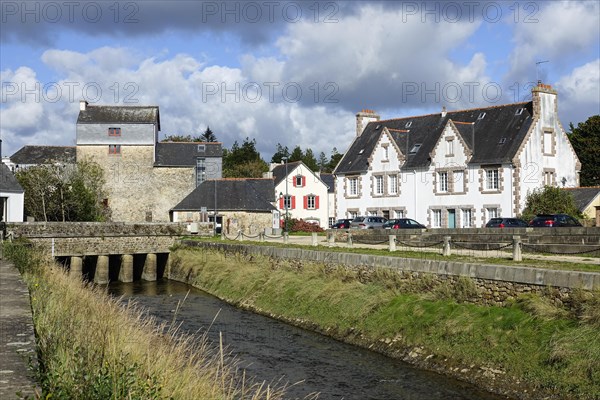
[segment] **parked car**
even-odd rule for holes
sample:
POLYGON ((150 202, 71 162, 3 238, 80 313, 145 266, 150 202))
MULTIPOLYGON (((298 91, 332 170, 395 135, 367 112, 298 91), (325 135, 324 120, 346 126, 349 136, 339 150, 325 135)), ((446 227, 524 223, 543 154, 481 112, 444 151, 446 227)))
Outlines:
POLYGON ((572 217, 568 215, 564 214, 539 214, 529 222, 529 226, 534 227, 573 227, 582 226, 579 221, 572 217))
POLYGON ((371 229, 382 228, 387 219, 383 217, 375 216, 359 216, 354 218, 350 226, 351 228, 364 229, 371 229))
POLYGON ((391 219, 384 223, 383 228, 388 229, 426 229, 426 226, 412 219, 406 218, 401 218, 399 219, 391 219))
POLYGON ((336 223, 332 226, 332 229, 349 229, 352 221, 352 219, 338 219, 336 223))
POLYGON ((485 226, 487 228, 509 228, 528 227, 528 223, 522 219, 516 218, 507 218, 499 217, 497 218, 493 218, 489 220, 485 226))

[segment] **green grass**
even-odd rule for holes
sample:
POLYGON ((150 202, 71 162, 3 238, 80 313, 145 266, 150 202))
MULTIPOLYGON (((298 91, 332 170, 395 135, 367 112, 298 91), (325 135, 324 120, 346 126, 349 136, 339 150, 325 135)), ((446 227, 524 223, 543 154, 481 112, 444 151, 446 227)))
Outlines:
POLYGON ((321 244, 317 246, 274 242, 262 242, 246 240, 240 241, 233 241, 229 240, 221 241, 220 238, 209 238, 208 237, 185 237, 184 240, 231 243, 238 244, 248 244, 274 247, 301 248, 320 251, 389 256, 403 258, 412 258, 429 260, 452 261, 487 264, 531 267, 549 269, 588 272, 600 272, 600 265, 566 261, 526 259, 527 255, 524 255, 525 260, 519 262, 512 260, 512 254, 502 257, 483 257, 460 255, 455 254, 448 256, 441 256, 441 248, 439 253, 434 253, 423 251, 411 251, 399 250, 392 252, 385 249, 378 249, 362 247, 330 247, 321 244))
POLYGON ((176 326, 160 325, 132 305, 123 306, 119 300, 110 296, 100 287, 87 286, 77 278, 72 278, 46 254, 40 251, 16 243, 5 246, 6 254, 20 270, 29 288, 35 329, 39 368, 35 371, 42 388, 43 399, 88 399, 92 400, 121 399, 205 399, 209 400, 250 399, 282 399, 282 391, 265 385, 252 384, 236 371, 236 365, 221 349, 208 347, 204 338, 196 338, 180 334, 176 326))
POLYGON ((276 260, 253 255, 225 254, 211 250, 178 248, 172 255, 172 270, 185 277, 193 270, 193 277, 189 283, 238 305, 243 305, 287 321, 328 333, 337 338, 366 345, 386 343, 385 353, 401 355, 418 347, 424 356, 431 355, 432 360, 469 369, 475 373, 483 368, 494 368, 511 382, 526 382, 526 386, 553 398, 594 399, 600 390, 600 313, 597 309, 600 293, 579 294, 577 311, 567 312, 549 303, 545 298, 531 295, 517 299, 510 307, 489 307, 460 302, 455 299, 466 299, 477 289, 468 277, 453 284, 434 282, 426 276, 408 283, 395 280, 390 271, 380 271, 366 279, 356 272, 340 266, 327 266, 290 260, 276 260))

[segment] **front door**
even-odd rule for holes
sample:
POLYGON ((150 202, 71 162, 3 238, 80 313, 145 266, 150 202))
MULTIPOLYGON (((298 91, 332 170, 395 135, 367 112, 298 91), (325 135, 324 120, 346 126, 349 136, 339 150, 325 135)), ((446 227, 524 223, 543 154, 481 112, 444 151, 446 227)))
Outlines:
POLYGON ((456 214, 454 209, 448 209, 448 228, 455 228, 456 226, 456 214))

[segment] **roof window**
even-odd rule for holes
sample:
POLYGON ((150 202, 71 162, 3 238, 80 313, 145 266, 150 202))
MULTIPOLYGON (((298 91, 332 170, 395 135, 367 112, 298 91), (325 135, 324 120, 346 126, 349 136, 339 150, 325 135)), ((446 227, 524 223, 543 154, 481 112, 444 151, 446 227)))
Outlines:
POLYGON ((207 147, 203 144, 199 144, 201 145, 197 145, 197 152, 205 152, 206 148, 207 147))
POLYGON ((408 121, 405 125, 405 128, 409 128, 412 124, 412 121, 408 121))
POLYGON ((361 149, 358 153, 359 155, 364 153, 364 149, 361 149))
POLYGON ((381 126, 379 123, 375 128, 375 130, 379 130, 381 126))
POLYGON ((521 115, 524 109, 525 108, 518 108, 515 113, 515 115, 521 115))
POLYGON ((409 154, 416 154, 420 148, 422 144, 415 144, 410 151, 409 154))
POLYGON ((486 114, 487 113, 484 112, 480 113, 477 119, 480 120, 484 119, 486 115, 486 114))
POLYGON ((499 140, 499 144, 504 144, 506 142, 506 138, 504 137, 503 137, 499 140))

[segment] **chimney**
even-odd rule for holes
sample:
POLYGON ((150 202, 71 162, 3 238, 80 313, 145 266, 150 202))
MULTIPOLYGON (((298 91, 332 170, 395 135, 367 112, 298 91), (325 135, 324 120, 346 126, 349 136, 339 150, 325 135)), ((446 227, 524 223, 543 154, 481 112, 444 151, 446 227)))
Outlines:
POLYGON ((539 118, 543 116, 543 109, 549 115, 555 114, 555 110, 557 109, 557 91, 553 89, 551 85, 542 83, 541 81, 538 81, 538 85, 532 88, 533 116, 534 118, 538 117, 539 118))
POLYGON ((80 111, 85 111, 87 107, 88 103, 88 102, 84 100, 80 100, 80 111))
POLYGON ((444 107, 443 105, 441 113, 441 117, 444 118, 446 116, 447 112, 445 105, 444 107))
POLYGON ((376 114, 374 110, 366 109, 362 110, 356 114, 356 137, 360 136, 369 122, 378 121, 380 120, 380 115, 376 114))

